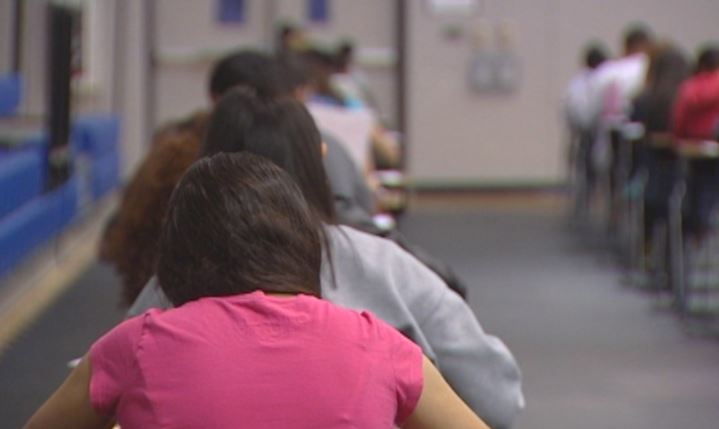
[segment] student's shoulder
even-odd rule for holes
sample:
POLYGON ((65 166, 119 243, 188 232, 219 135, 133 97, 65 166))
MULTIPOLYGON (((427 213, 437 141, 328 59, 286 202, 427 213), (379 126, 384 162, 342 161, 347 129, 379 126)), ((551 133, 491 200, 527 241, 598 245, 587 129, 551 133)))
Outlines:
POLYGON ((197 157, 200 153, 204 131, 207 125, 207 116, 203 113, 199 113, 182 121, 165 125, 156 132, 153 138, 151 146, 140 169, 144 174, 157 175, 163 177, 169 175, 175 177, 178 173, 182 173, 197 157))
POLYGON ((365 277, 372 278, 383 284, 392 283, 394 288, 399 288, 407 292, 418 293, 422 290, 433 291, 447 289, 440 278, 412 255, 391 240, 376 236, 345 226, 330 226, 328 234, 332 243, 333 256, 340 260, 340 266, 349 258, 358 261, 363 270, 365 277))
POLYGON ((334 243, 339 243, 347 245, 358 246, 366 250, 371 249, 387 253, 392 253, 403 252, 402 249, 390 240, 374 235, 367 233, 351 227, 343 225, 332 225, 327 227, 328 235, 334 243))
POLYGON ((316 311, 326 316, 328 329, 326 333, 332 335, 332 333, 351 342, 360 341, 360 344, 367 344, 367 341, 384 341, 390 339, 394 339, 396 329, 381 319, 371 311, 348 308, 342 306, 322 299, 316 299, 314 306, 316 311))
POLYGON ((180 135, 192 134, 197 135, 202 135, 205 131, 209 121, 209 112, 205 110, 201 110, 195 112, 188 116, 180 119, 169 121, 157 129, 153 138, 156 141, 160 141, 165 138, 180 135))
POLYGON ((168 122, 156 130, 152 138, 152 142, 150 150, 169 150, 180 147, 194 146, 199 148, 199 144, 202 140, 209 122, 209 113, 204 111, 200 111, 180 120, 172 121, 168 122))

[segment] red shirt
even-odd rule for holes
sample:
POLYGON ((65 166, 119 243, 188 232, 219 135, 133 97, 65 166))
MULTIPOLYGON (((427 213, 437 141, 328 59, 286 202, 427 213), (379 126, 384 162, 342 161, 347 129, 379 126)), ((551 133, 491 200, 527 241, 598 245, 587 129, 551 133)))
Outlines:
POLYGON ((673 134, 678 137, 706 139, 713 138, 719 121, 719 71, 701 73, 685 81, 681 86, 674 106, 673 119, 673 134))

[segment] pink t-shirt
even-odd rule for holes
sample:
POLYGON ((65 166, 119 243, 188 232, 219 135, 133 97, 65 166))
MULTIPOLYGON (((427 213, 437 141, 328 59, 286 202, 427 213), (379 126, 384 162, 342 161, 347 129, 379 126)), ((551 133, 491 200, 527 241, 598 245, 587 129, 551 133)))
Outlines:
POLYGON ((366 312, 358 313, 310 296, 280 297, 254 293, 222 298, 205 298, 168 311, 153 310, 121 324, 97 341, 90 349, 91 376, 90 398, 94 408, 103 414, 115 415, 123 429, 144 428, 348 428, 390 428, 403 422, 415 408, 423 387, 422 351, 393 328, 366 312))

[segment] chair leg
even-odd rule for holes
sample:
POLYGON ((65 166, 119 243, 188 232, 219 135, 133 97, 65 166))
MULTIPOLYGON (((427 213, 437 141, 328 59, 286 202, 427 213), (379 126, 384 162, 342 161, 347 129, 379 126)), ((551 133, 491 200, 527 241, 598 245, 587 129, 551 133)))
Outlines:
POLYGON ((682 316, 686 314, 687 306, 687 289, 685 267, 685 260, 684 239, 682 231, 682 202, 684 198, 685 190, 685 184, 681 183, 676 186, 670 201, 669 224, 670 267, 672 286, 675 296, 676 306, 682 316))

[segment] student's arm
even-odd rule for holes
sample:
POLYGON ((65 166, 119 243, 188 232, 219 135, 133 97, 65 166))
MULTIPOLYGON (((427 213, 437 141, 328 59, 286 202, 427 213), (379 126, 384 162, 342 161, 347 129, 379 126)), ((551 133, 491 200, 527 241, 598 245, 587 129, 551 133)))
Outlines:
POLYGON ((86 356, 56 391, 35 413, 24 427, 28 429, 98 429, 111 428, 114 422, 112 418, 97 413, 91 405, 89 393, 90 373, 90 363, 86 356))
POLYGON ((489 429, 487 425, 478 417, 471 410, 457 395, 451 388, 428 359, 423 357, 424 386, 419 400, 414 410, 403 426, 404 429, 438 429, 442 428, 463 429, 489 429))
POLYGON ((429 345, 431 353, 424 351, 434 360, 437 367, 449 384, 474 412, 494 429, 510 428, 525 405, 519 367, 511 352, 500 339, 485 332, 472 310, 460 296, 448 288, 438 276, 406 252, 402 251, 389 261, 398 285, 405 285, 400 292, 417 322, 421 333, 429 345))
POLYGON ((469 306, 455 293, 442 284, 441 295, 434 310, 420 321, 420 325, 436 357, 436 363, 443 376, 452 387, 462 398, 487 424, 496 429, 511 428, 525 404, 521 382, 522 378, 519 367, 511 352, 500 339, 485 332, 469 306))

